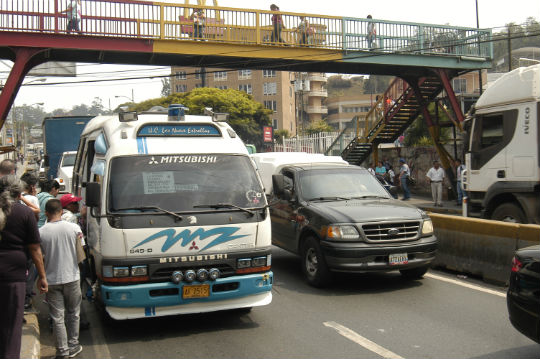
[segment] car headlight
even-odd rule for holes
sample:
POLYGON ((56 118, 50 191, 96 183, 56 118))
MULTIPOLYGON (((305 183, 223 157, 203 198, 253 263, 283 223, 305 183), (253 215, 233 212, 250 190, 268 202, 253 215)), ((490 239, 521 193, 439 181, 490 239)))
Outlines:
POLYGON ((360 237, 360 235, 354 226, 348 225, 335 225, 331 226, 328 226, 326 230, 326 238, 334 240, 358 240, 360 237))
POLYGON ((433 234, 433 225, 431 219, 425 219, 423 223, 422 230, 422 235, 429 235, 433 234))

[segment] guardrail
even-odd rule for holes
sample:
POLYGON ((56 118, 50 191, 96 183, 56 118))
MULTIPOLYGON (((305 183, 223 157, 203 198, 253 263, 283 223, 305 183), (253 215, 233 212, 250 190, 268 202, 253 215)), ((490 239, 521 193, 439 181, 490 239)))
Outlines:
MULTIPOLYGON (((374 50, 381 52, 448 55, 455 56, 475 56, 492 59, 491 30, 368 19, 346 18, 331 16, 209 6, 164 3, 133 0, 83 0, 81 4, 81 15, 80 34, 110 37, 173 40, 198 40, 234 43, 323 48, 344 51, 369 50, 367 39, 367 26, 373 24, 377 31, 374 50), (191 17, 194 8, 201 8, 205 14, 205 21, 200 35, 191 17), (280 15, 284 26, 281 32, 282 42, 274 34, 273 19, 280 15), (309 22, 308 43, 302 43, 301 16, 309 22)), ((69 0, 0 0, 0 30, 7 31, 68 34, 66 11, 69 0)))
POLYGON ((516 249, 522 248, 540 243, 540 225, 520 224, 431 213, 429 215, 432 219, 436 235, 439 241, 439 246, 434 266, 439 266, 449 269, 480 276, 486 281, 507 284, 510 276, 512 258, 516 249))

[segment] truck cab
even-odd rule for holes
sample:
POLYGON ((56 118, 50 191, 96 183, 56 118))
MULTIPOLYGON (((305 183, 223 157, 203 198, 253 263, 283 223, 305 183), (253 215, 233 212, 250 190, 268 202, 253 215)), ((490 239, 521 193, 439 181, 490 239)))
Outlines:
POLYGON ((57 180, 60 184, 60 192, 69 192, 71 189, 72 178, 74 165, 77 152, 75 151, 66 151, 68 152, 63 152, 59 162, 57 173, 57 180))
POLYGON ((432 223, 427 214, 415 207, 396 200, 369 171, 361 167, 350 165, 339 157, 294 153, 265 153, 252 155, 265 185, 265 192, 269 197, 273 244, 288 251, 300 255, 302 259, 302 269, 308 282, 315 286, 326 286, 332 279, 333 272, 359 272, 399 270, 405 277, 420 278, 427 270, 430 262, 434 260, 437 247, 437 240, 433 233, 432 223))
POLYGON ((480 97, 474 107, 472 114, 466 121, 467 136, 465 161, 466 167, 463 176, 463 189, 468 192, 469 213, 485 218, 512 222, 540 224, 540 64, 523 68, 519 68, 504 75, 492 84, 480 97))

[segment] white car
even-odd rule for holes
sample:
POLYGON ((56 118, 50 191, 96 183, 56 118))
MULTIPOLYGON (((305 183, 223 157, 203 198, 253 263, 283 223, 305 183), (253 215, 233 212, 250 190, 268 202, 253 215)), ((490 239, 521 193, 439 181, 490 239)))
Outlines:
POLYGON ((71 188, 71 184, 74 164, 77 152, 75 151, 71 151, 63 153, 59 163, 59 166, 57 174, 58 175, 57 179, 60 184, 60 192, 70 192, 71 188))

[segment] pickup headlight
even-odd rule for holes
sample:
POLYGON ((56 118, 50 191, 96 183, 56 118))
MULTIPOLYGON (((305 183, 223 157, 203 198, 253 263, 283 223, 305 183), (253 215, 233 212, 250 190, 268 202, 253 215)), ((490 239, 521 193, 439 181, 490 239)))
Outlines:
POLYGON ((348 225, 335 225, 331 226, 328 226, 326 230, 326 238, 334 240, 356 240, 360 239, 360 235, 354 226, 348 225))
POLYGON ((431 219, 425 219, 423 223, 422 230, 422 235, 432 235, 433 233, 433 225, 431 219))

